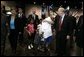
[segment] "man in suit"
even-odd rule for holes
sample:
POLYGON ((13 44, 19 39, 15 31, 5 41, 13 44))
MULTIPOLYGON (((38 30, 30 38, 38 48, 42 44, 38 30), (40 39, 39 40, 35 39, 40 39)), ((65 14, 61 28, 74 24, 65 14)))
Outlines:
POLYGON ((84 15, 80 16, 79 20, 76 26, 76 33, 75 31, 76 39, 76 43, 78 52, 77 53, 78 56, 82 55, 83 57, 83 16, 84 15))
POLYGON ((19 42, 21 46, 23 43, 23 36, 24 28, 27 22, 27 20, 24 14, 22 9, 20 8, 18 8, 18 25, 17 23, 18 27, 19 38, 19 42))
POLYGON ((56 32, 56 51, 57 55, 64 56, 62 55, 66 55, 66 50, 67 48, 66 47, 67 39, 69 39, 71 34, 72 34, 72 27, 70 26, 72 26, 71 22, 70 17, 65 15, 65 9, 61 7, 62 8, 59 8, 57 12, 58 14, 55 19, 54 23, 54 27, 56 32))
POLYGON ((7 33, 7 18, 5 14, 3 12, 3 5, 1 5, 1 55, 4 55, 5 48, 5 44, 7 33))
POLYGON ((74 41, 74 37, 76 26, 76 19, 73 15, 72 17, 73 12, 71 11, 69 11, 69 15, 71 18, 71 23, 72 21, 71 25, 72 24, 73 31, 72 29, 72 34, 70 38, 70 48, 71 50, 74 46, 73 47, 74 41))
POLYGON ((39 25, 39 19, 37 14, 36 16, 36 11, 32 11, 32 13, 33 14, 29 15, 28 20, 28 24, 32 18, 34 20, 35 28, 36 30, 37 28, 38 23, 39 25))

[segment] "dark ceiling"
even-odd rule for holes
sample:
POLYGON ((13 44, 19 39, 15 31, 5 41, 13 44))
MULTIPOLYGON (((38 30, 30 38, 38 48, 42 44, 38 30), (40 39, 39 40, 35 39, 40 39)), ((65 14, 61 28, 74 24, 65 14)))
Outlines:
POLYGON ((70 6, 71 8, 75 8, 79 9, 83 6, 82 5, 83 0, 72 0, 74 1, 70 0, 24 0, 20 1, 22 0, 16 0, 18 1, 14 1, 18 4, 16 5, 23 7, 28 4, 34 4, 34 3, 38 5, 43 5, 41 4, 45 3, 45 5, 49 5, 53 4, 54 7, 58 7, 62 5, 64 7, 70 6))

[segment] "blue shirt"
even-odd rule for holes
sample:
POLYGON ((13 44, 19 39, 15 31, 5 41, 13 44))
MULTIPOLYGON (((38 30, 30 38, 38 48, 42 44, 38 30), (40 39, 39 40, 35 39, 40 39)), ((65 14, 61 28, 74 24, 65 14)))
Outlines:
POLYGON ((15 18, 11 17, 10 24, 10 29, 15 29, 14 19, 15 18))

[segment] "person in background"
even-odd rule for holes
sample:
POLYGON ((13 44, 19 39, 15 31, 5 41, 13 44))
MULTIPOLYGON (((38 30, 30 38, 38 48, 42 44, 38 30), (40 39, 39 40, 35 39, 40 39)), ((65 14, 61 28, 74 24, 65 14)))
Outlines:
POLYGON ((43 17, 38 21, 40 21, 38 25, 37 26, 37 27, 34 40, 34 45, 35 53, 33 54, 38 55, 38 50, 43 51, 42 49, 42 45, 41 38, 43 37, 42 30, 42 20, 45 19, 45 16, 41 16, 43 17))
POLYGON ((19 39, 19 43, 22 47, 23 43, 23 39, 24 41, 23 34, 25 25, 26 27, 27 20, 24 14, 22 9, 20 8, 18 8, 18 27, 19 39))
POLYGON ((7 21, 7 17, 3 12, 3 5, 1 3, 1 55, 4 55, 5 47, 6 40, 7 32, 7 25, 8 27, 7 21))
POLYGON ((81 15, 78 22, 76 26, 76 32, 75 33, 76 39, 75 42, 76 40, 77 50, 77 56, 83 56, 83 15, 81 15))
POLYGON ((11 12, 12 13, 9 17, 8 15, 8 20, 9 30, 8 34, 9 32, 9 40, 12 50, 13 55, 17 54, 16 53, 17 44, 18 34, 18 25, 17 16, 16 9, 12 9, 11 12))
POLYGON ((2 11, 5 15, 6 13, 5 6, 3 5, 2 11))
POLYGON ((67 15, 71 18, 72 30, 72 34, 70 38, 70 50, 74 48, 74 42, 75 42, 74 38, 76 26, 76 19, 73 15, 72 17, 73 11, 69 11, 69 15, 67 15))
POLYGON ((39 49, 41 37, 43 36, 41 36, 42 32, 42 27, 41 29, 42 23, 42 19, 40 19, 40 22, 37 26, 37 28, 35 36, 34 42, 36 46, 36 49, 39 49))

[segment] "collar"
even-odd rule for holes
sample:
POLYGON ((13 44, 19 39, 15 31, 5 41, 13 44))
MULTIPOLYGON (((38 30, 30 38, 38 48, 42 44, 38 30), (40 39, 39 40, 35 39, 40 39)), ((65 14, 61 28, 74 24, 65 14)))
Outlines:
POLYGON ((63 14, 62 18, 64 18, 65 14, 63 14))

